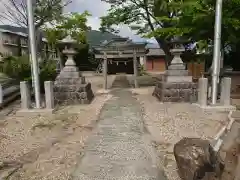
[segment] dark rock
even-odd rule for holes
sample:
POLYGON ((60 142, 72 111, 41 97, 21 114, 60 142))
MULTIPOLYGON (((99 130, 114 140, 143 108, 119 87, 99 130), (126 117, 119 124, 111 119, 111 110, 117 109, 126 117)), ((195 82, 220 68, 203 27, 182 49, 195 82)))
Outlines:
POLYGON ((177 164, 179 172, 180 177, 184 180, 198 180, 204 178, 206 173, 209 172, 214 172, 217 177, 219 177, 224 167, 220 158, 214 151, 212 147, 209 142, 210 141, 200 139, 198 138, 183 138, 183 139, 176 143, 174 147, 174 154, 177 164))

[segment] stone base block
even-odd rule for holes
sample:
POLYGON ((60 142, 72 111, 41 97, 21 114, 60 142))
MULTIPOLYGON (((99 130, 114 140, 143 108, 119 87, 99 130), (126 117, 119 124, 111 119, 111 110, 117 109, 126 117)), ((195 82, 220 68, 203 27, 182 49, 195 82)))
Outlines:
POLYGON ((165 71, 165 74, 169 76, 188 76, 189 73, 188 70, 181 70, 175 69, 177 70, 169 70, 165 71))
POLYGON ((179 64, 172 64, 169 66, 168 67, 169 70, 185 70, 186 68, 185 69, 185 64, 183 63, 184 64, 181 63, 179 64))
POLYGON ((156 98, 163 102, 190 102, 192 103, 197 101, 197 84, 192 82, 182 82, 180 83, 176 82, 172 83, 168 82, 159 82, 155 87, 153 94, 156 98))
POLYGON ((54 86, 54 93, 55 103, 60 104, 64 103, 65 104, 90 104, 94 97, 93 90, 92 92, 91 84, 89 83, 82 84, 81 81, 81 80, 77 81, 68 81, 56 82, 54 86))
POLYGON ((62 71, 62 73, 61 71, 57 78, 61 79, 62 78, 79 78, 80 77, 80 73, 79 72, 75 72, 69 71, 70 72, 66 71, 62 71))
POLYGON ((61 72, 63 73, 70 72, 77 72, 79 75, 79 71, 78 67, 74 66, 65 66, 61 72))
POLYGON ((165 79, 167 82, 180 82, 178 83, 187 82, 192 82, 192 76, 184 76, 176 75, 172 75, 170 76, 166 76, 165 79))
POLYGON ((54 113, 55 111, 55 109, 45 109, 47 108, 38 109, 32 108, 34 109, 22 109, 16 112, 16 115, 19 116, 32 116, 45 115, 49 115, 54 113))

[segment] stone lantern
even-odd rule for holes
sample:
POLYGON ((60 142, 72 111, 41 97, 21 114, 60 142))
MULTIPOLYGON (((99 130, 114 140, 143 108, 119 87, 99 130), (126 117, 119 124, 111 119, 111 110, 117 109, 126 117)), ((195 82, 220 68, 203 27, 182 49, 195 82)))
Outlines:
POLYGON ((179 67, 177 68, 179 69, 185 70, 185 65, 182 60, 180 56, 185 50, 184 46, 179 42, 173 42, 173 48, 170 50, 173 56, 174 56, 169 67, 167 68, 170 69, 174 69, 173 66, 175 67, 179 67))
POLYGON ((153 96, 157 97, 160 101, 165 102, 195 102, 197 99, 197 84, 192 82, 192 76, 189 75, 188 71, 180 56, 185 50, 181 40, 177 39, 174 39, 171 43, 172 47, 171 52, 174 57, 173 58, 161 81, 157 83, 153 93, 153 96))
POLYGON ((67 61, 66 59, 65 65, 57 77, 55 81, 54 88, 54 94, 56 102, 56 103, 77 104, 86 104, 90 103, 94 96, 91 88, 91 84, 90 83, 86 83, 85 78, 86 77, 81 76, 81 75, 77 66, 76 68, 76 64, 73 58, 75 54, 77 54, 76 50, 73 48, 77 45, 77 41, 73 40, 70 36, 67 36, 67 37, 60 41, 59 40, 59 44, 64 46, 64 51, 63 49, 62 53, 67 56, 67 61))
POLYGON ((65 65, 63 69, 60 73, 58 77, 56 78, 59 78, 63 76, 66 77, 66 76, 70 76, 70 78, 74 78, 74 77, 78 78, 80 77, 80 73, 73 58, 75 57, 73 56, 77 54, 77 53, 75 49, 74 50, 74 46, 77 42, 74 40, 69 36, 67 36, 67 37, 60 41, 59 40, 59 44, 60 44, 64 46, 62 53, 67 56, 67 61, 66 59, 65 65))
POLYGON ((181 54, 185 51, 185 49, 181 41, 177 39, 171 41, 172 49, 170 50, 173 56, 174 56, 169 66, 168 65, 168 70, 167 70, 165 75, 166 79, 166 81, 171 82, 192 82, 192 76, 189 76, 188 74, 188 70, 186 70, 186 66, 183 62, 181 58, 181 54))

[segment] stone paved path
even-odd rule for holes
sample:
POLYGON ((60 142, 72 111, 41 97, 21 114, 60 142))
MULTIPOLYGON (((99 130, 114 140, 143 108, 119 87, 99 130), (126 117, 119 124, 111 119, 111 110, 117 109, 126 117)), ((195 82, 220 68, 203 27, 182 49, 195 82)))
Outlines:
POLYGON ((130 85, 126 75, 120 75, 116 76, 116 77, 112 85, 112 88, 130 88, 130 85))
POLYGON ((79 163, 73 174, 73 180, 166 180, 164 173, 158 166, 159 161, 155 151, 145 131, 142 115, 140 104, 133 98, 132 93, 125 89, 115 89, 112 93, 114 97, 105 103, 99 118, 99 122, 93 135, 88 140, 86 145, 85 154, 79 159, 79 163))

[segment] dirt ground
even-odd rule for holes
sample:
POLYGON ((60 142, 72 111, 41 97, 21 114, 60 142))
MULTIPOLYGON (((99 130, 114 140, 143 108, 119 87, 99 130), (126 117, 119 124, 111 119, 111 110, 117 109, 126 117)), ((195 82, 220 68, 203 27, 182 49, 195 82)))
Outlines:
MULTIPOLYGON (((0 112, 0 179, 17 180, 66 180, 70 178, 70 175, 78 159, 82 155, 85 140, 87 139, 95 125, 101 109, 104 104, 111 96, 107 94, 100 94, 96 92, 101 89, 103 82, 103 78, 99 76, 97 77, 87 77, 86 80, 92 83, 92 88, 96 96, 92 103, 89 105, 81 105, 61 107, 52 115, 41 116, 21 117, 17 116, 15 113, 20 107, 19 101, 0 112)), ((113 81, 114 77, 109 77, 109 86, 111 85, 111 81, 113 81)))

